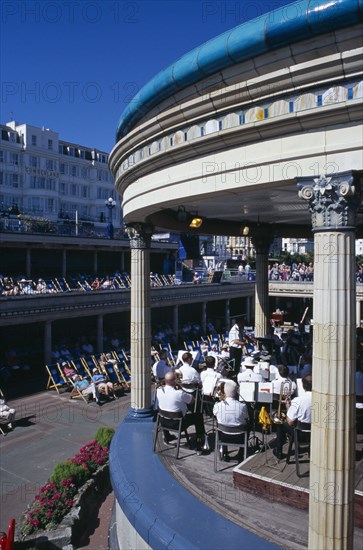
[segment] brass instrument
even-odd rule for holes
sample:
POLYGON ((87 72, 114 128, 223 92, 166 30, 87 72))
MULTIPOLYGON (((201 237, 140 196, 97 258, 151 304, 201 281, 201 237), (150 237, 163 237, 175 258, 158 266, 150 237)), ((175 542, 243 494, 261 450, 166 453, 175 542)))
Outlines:
POLYGON ((217 382, 215 389, 213 393, 213 397, 218 400, 220 401, 224 401, 226 398, 225 392, 224 390, 225 382, 221 382, 219 383, 217 382))
POLYGON ((271 419, 274 424, 284 424, 287 420, 286 413, 281 411, 282 404, 285 403, 285 407, 288 402, 291 402, 292 386, 292 380, 285 380, 281 382, 280 391, 279 401, 278 406, 278 410, 271 415, 271 419))

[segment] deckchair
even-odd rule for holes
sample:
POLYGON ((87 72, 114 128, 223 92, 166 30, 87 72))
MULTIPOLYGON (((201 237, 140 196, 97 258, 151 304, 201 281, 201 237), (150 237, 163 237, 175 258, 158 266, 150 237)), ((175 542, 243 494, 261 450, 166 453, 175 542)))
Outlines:
POLYGON ((45 365, 47 371, 49 376, 47 385, 47 389, 55 389, 59 395, 59 388, 68 389, 68 384, 66 379, 58 363, 57 364, 45 365))

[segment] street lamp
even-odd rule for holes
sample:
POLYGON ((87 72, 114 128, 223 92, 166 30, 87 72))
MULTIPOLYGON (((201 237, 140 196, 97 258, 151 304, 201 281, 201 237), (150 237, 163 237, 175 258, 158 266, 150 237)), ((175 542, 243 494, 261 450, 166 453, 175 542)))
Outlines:
POLYGON ((109 197, 109 199, 105 201, 105 205, 108 209, 108 223, 106 229, 106 234, 108 238, 113 239, 113 235, 114 231, 112 220, 112 211, 116 204, 115 200, 111 197, 109 197))

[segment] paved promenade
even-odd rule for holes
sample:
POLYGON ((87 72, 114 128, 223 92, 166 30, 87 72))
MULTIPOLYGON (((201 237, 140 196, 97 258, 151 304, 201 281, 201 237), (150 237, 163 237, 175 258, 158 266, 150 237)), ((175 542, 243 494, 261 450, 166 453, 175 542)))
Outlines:
POLYGON ((69 394, 58 395, 54 392, 43 392, 18 399, 12 399, 8 402, 15 407, 17 412, 17 422, 14 430, 5 436, 0 435, 0 495, 1 500, 0 513, 0 530, 6 530, 10 519, 19 517, 51 474, 54 467, 58 462, 63 461, 77 453, 80 447, 91 440, 100 426, 117 427, 127 413, 130 402, 130 395, 126 394, 117 400, 105 403, 100 408, 94 403, 87 404, 80 400, 69 400, 69 394))

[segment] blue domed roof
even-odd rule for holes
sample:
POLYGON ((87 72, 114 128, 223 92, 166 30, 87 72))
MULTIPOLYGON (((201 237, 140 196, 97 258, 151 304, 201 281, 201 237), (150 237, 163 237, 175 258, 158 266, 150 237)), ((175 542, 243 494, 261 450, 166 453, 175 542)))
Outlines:
POLYGON ((116 142, 129 132, 150 109, 180 90, 218 71, 274 49, 318 35, 359 23, 363 18, 363 6, 360 8, 360 0, 298 0, 236 27, 212 39, 184 55, 173 64, 160 72, 138 92, 120 117, 116 134, 116 142))

